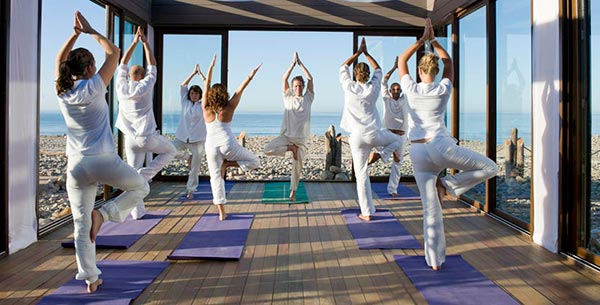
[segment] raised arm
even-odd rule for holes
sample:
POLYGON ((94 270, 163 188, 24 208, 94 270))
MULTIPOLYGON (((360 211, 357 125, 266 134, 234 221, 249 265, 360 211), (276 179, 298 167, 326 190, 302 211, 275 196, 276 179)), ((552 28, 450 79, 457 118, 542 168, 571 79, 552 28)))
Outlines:
POLYGON ((181 86, 188 86, 188 85, 195 75, 198 74, 199 70, 199 66, 200 65, 196 64, 193 71, 181 84, 181 86))
POLYGON ((428 40, 432 38, 433 30, 431 25, 431 21, 427 17, 424 31, 422 37, 418 41, 414 43, 405 50, 398 58, 397 62, 399 77, 401 80, 404 75, 408 74, 408 67, 407 63, 410 58, 421 46, 425 40, 428 40))
MULTIPOLYGON (((216 63, 216 55, 215 53, 211 62, 205 79, 204 80, 204 88, 202 98, 202 108, 204 109, 205 103, 207 99, 207 95, 211 85, 212 75, 215 63, 216 63)), ((196 69, 195 72, 196 74, 199 70, 199 65, 196 65, 196 69)))
POLYGON ((78 28, 76 16, 75 18, 74 25, 74 32, 70 36, 65 42, 59 51, 55 61, 55 79, 58 79, 60 75, 60 66, 62 62, 66 61, 68 56, 78 38, 82 31, 78 28))
POLYGON ((307 90, 311 92, 312 93, 314 93, 313 88, 313 78, 312 76, 301 60, 297 56, 297 62, 303 71, 304 74, 307 79, 307 90))
POLYGON ((398 55, 395 59, 393 67, 384 75, 383 81, 387 82, 391 76, 394 71, 398 68, 398 55))
POLYGON ((140 38, 139 34, 140 30, 138 26, 138 29, 136 33, 132 43, 125 52, 121 60, 121 64, 126 65, 127 65, 130 59, 134 52, 138 42, 139 42, 140 38))
POLYGON ((298 57, 297 52, 295 52, 294 57, 290 66, 286 71, 283 76, 282 79, 283 86, 282 90, 284 94, 287 94, 289 92, 289 88, 290 88, 288 80, 294 67, 297 63, 298 61, 298 57))
POLYGON ((361 54, 365 51, 365 42, 364 37, 361 42, 361 44, 358 50, 346 60, 343 64, 343 66, 348 66, 356 60, 359 56, 361 54))
POLYGON ((369 54, 367 48, 365 40, 364 36, 361 42, 361 48, 363 49, 363 53, 369 62, 373 70, 380 69, 380 67, 376 60, 369 54))
POLYGON ((240 100, 243 92, 248 85, 256 74, 262 65, 262 63, 261 63, 251 71, 247 78, 243 81, 237 89, 234 94, 231 98, 227 106, 232 108, 230 109, 235 109, 239 103, 240 100))
POLYGON ((145 35, 141 29, 139 26, 136 34, 142 42, 143 43, 146 60, 149 65, 156 65, 156 60, 148 41, 145 35))
POLYGON ((434 38, 431 42, 432 42, 432 45, 442 61, 444 65, 444 68, 442 76, 444 78, 448 78, 452 83, 453 81, 453 65, 452 60, 449 55, 439 42, 434 38))

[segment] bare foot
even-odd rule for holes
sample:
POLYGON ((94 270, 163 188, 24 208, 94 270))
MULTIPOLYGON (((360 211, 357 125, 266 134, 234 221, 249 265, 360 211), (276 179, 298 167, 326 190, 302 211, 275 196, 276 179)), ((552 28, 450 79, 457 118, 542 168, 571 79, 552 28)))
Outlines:
POLYGON ((437 271, 439 271, 443 268, 440 266, 432 266, 432 270, 437 271))
POLYGON ((217 205, 219 212, 219 220, 222 221, 226 219, 227 215, 225 211, 225 209, 224 204, 219 204, 217 205))
POLYGON ((294 191, 291 191, 289 196, 289 200, 294 201, 296 200, 296 196, 295 195, 296 191, 292 190, 294 191))
POLYGON ((399 161, 400 163, 400 158, 396 152, 394 150, 393 154, 393 158, 394 162, 398 163, 399 161))
POLYGON ((369 221, 371 220, 371 216, 365 216, 361 214, 360 215, 359 213, 358 218, 365 221, 369 221))
POLYGON ((368 159, 368 163, 369 165, 377 161, 381 158, 381 156, 380 154, 375 152, 371 152, 368 159))
POLYGON ((188 192, 186 196, 187 199, 193 199, 193 192, 188 192))
POLYGON ((98 280, 92 283, 88 284, 87 285, 87 289, 88 293, 92 293, 96 291, 97 291, 98 287, 102 285, 103 284, 103 280, 102 279, 98 279, 98 280))
POLYGON ((96 209, 92 211, 92 224, 90 234, 90 238, 92 243, 94 243, 98 232, 100 228, 104 221, 102 214, 96 209))
POLYGON ((443 203, 443 198, 444 198, 446 194, 446 190, 444 186, 441 182, 440 178, 438 176, 436 183, 436 187, 440 204, 443 203))
POLYGON ((288 151, 291 151, 293 155, 293 159, 296 160, 298 160, 298 147, 295 145, 288 145, 288 151))
POLYGON ((399 195, 396 193, 391 193, 390 195, 393 197, 397 197, 399 195))

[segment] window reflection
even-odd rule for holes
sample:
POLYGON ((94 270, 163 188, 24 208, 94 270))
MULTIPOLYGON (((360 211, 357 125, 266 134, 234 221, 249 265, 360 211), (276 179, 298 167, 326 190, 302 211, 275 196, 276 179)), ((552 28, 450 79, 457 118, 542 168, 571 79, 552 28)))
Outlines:
POLYGON ((588 1, 590 8, 591 33, 590 38, 590 73, 591 77, 590 82, 591 94, 590 98, 591 104, 591 133, 590 146, 591 150, 588 155, 590 156, 591 177, 590 192, 591 198, 585 214, 589 215, 590 221, 581 223, 589 223, 589 228, 585 228, 589 235, 587 248, 596 255, 600 255, 600 62, 597 56, 600 51, 600 3, 597 1, 588 1))

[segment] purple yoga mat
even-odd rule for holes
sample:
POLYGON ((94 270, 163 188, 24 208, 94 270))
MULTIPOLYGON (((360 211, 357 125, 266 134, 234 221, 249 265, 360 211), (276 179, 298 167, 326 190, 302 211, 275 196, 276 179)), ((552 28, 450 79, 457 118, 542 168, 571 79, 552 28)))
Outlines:
MULTIPOLYGON (((126 249, 138 240, 160 222, 165 216, 169 214, 171 210, 162 210, 158 211, 148 211, 140 220, 133 220, 130 214, 123 223, 105 222, 98 233, 96 240, 96 248, 126 249)), ((74 241, 72 240, 60 244, 66 248, 74 248, 74 241)))
POLYGON ((418 242, 403 226, 388 210, 382 209, 378 209, 371 217, 371 221, 364 221, 358 218, 359 209, 345 209, 341 211, 348 227, 354 238, 359 249, 421 249, 422 247, 418 242))
POLYGON ((478 305, 482 304, 491 305, 520 304, 503 290, 470 265, 458 255, 447 256, 441 271, 434 271, 426 265, 424 256, 410 256, 394 255, 395 260, 414 285, 421 293, 430 305, 454 305, 478 305))
MULTIPOLYGON (((186 197, 187 194, 182 195, 179 199, 179 201, 212 201, 213 198, 210 183, 210 181, 204 180, 199 182, 199 184, 196 190, 193 194, 194 197, 191 200, 186 197)), ((229 181, 225 181, 225 189, 227 195, 234 185, 234 181, 229 181)))
POLYGON ((38 305, 75 304, 97 304, 126 305, 141 294, 144 289, 169 265, 169 262, 129 261, 104 260, 97 263, 102 272, 100 276, 104 282, 95 293, 87 293, 86 281, 73 279, 61 286, 51 294, 42 298, 38 305))
POLYGON ((228 214, 226 220, 222 221, 218 220, 218 214, 205 214, 194 226, 190 232, 186 235, 181 243, 167 258, 172 259, 182 260, 201 259, 236 260, 240 258, 253 220, 254 214, 228 214))
POLYGON ((400 183, 397 190, 397 196, 395 197, 391 196, 387 191, 387 183, 381 182, 376 182, 371 184, 372 192, 377 194, 378 198, 384 200, 420 200, 420 195, 408 187, 400 183))

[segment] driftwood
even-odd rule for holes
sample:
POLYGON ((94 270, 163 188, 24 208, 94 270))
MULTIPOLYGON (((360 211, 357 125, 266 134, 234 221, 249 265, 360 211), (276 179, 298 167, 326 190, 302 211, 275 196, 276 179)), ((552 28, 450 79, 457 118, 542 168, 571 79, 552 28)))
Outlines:
POLYGON ((335 128, 332 124, 328 129, 325 134, 325 143, 326 155, 325 162, 326 162, 325 166, 325 170, 329 170, 331 166, 341 167, 342 161, 342 146, 341 137, 342 139, 341 133, 335 135, 335 128))
POLYGON ((504 163, 505 171, 505 177, 514 177, 523 175, 524 165, 524 149, 525 151, 524 141, 522 138, 518 138, 518 132, 517 128, 513 128, 511 132, 511 138, 505 141, 505 159, 504 163))

